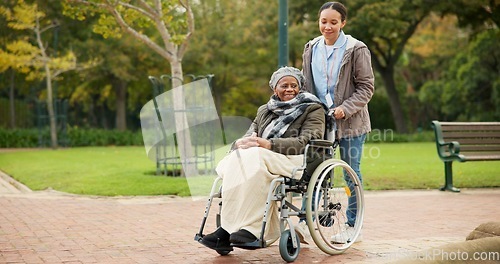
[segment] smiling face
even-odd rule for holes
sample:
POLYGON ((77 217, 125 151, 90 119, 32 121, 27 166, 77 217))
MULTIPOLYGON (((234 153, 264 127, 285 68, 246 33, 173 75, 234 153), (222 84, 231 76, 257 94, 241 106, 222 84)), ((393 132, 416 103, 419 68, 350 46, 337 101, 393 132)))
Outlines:
POLYGON ((294 77, 290 76, 285 76, 278 81, 274 90, 275 95, 282 101, 288 101, 296 97, 299 92, 300 89, 298 81, 294 77))
POLYGON ((342 15, 336 10, 328 8, 321 11, 319 19, 319 28, 321 33, 324 37, 326 45, 333 45, 339 36, 341 29, 345 26, 346 22, 344 19, 342 22, 342 15))

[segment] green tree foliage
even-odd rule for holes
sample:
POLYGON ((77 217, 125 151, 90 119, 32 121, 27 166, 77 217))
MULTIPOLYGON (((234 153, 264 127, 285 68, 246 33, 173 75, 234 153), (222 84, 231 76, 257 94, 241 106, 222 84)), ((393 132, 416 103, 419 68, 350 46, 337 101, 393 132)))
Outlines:
POLYGON ((473 25, 481 25, 488 21, 498 12, 499 1, 466 1, 400 0, 377 1, 371 0, 354 0, 346 2, 349 10, 349 16, 346 31, 366 43, 372 52, 372 59, 375 70, 379 73, 383 81, 385 90, 390 104, 397 131, 404 133, 408 131, 407 113, 405 113, 407 102, 405 96, 407 85, 401 85, 405 82, 399 82, 400 76, 396 76, 398 65, 405 51, 405 47, 416 32, 421 23, 427 19, 431 13, 444 14, 458 14, 461 21, 473 19, 477 21, 467 23, 473 25))
MULTIPOLYGON (((99 22, 94 26, 94 31, 106 37, 121 37, 123 32, 143 43, 170 63, 173 88, 183 85, 183 74, 182 61, 191 37, 195 30, 194 17, 189 0, 154 0, 150 1, 142 0, 135 1, 131 0, 116 1, 98 0, 66 0, 65 13, 77 19, 83 20, 89 15, 98 14, 99 22)), ((186 147, 178 147, 184 159, 193 157, 190 135, 185 133, 178 133, 177 137, 179 144, 185 144, 186 147)), ((173 109, 185 110, 183 90, 177 89, 173 91, 175 99, 173 109)), ((175 122, 174 127, 180 131, 187 127, 187 121, 184 112, 179 111, 175 116, 175 122)), ((188 175, 197 175, 197 170, 194 164, 187 164, 184 169, 188 175)), ((116 95, 124 96, 125 91, 121 81, 117 86, 120 90, 116 95)), ((117 112, 125 110, 122 108, 117 108, 117 112)))
MULTIPOLYGON (((498 0, 442 0, 389 0, 385 1, 363 0, 344 1, 349 9, 348 22, 344 31, 367 43, 372 52, 376 76, 376 94, 369 106, 377 129, 392 128, 394 118, 388 111, 388 98, 395 95, 401 106, 399 112, 403 117, 403 127, 428 126, 429 119, 464 120, 486 120, 490 117, 498 118, 495 108, 485 106, 498 105, 497 70, 488 64, 495 56, 495 34, 483 35, 486 30, 498 30, 498 0), (387 88, 392 81, 394 85, 394 92, 387 88), (445 93, 446 100, 440 96, 445 93)), ((168 49, 163 40, 164 35, 159 31, 151 18, 141 17, 139 10, 148 10, 144 4, 152 4, 153 0, 108 1, 100 0, 50 0, 37 2, 39 9, 45 13, 45 21, 54 21, 59 27, 44 32, 43 39, 49 56, 60 57, 70 49, 80 62, 98 57, 102 63, 86 71, 76 72, 72 71, 58 76, 53 97, 70 99, 69 122, 73 125, 108 128, 118 127, 118 112, 125 107, 129 129, 139 127, 137 118, 139 110, 152 96, 151 86, 146 76, 172 73, 172 65, 154 49, 123 29, 110 9, 98 8, 93 4, 120 3, 137 6, 141 4, 142 9, 132 10, 122 5, 119 10, 123 20, 135 26, 137 33, 148 37, 161 49, 168 49), (73 17, 86 20, 75 20, 63 15, 62 3, 69 5, 73 17), (128 91, 124 100, 120 95, 122 90, 128 91)), ((218 109, 225 115, 240 115, 253 118, 257 107, 266 102, 271 93, 267 83, 271 73, 277 68, 278 22, 278 1, 263 1, 203 0, 190 3, 196 23, 196 32, 187 33, 188 21, 185 10, 176 0, 162 1, 162 12, 167 18, 164 22, 171 35, 172 47, 188 49, 188 45, 183 46, 182 41, 190 37, 188 52, 183 56, 182 65, 186 73, 215 75, 213 89, 218 109)), ((303 45, 318 34, 317 11, 324 1, 289 1, 289 39, 290 65, 301 68, 303 45)), ((47 98, 46 85, 39 80, 24 81, 29 72, 23 73, 21 67, 15 71, 11 67, 1 74, 0 96, 20 99, 29 98, 31 93, 38 98, 47 98)), ((33 33, 28 30, 16 30, 7 26, 7 20, 3 15, 0 19, 0 49, 7 52, 7 44, 15 40, 26 40, 33 46, 37 46, 33 33)), ((7 0, 0 4, 4 9, 13 9, 18 0, 7 0)), ((25 55, 19 54, 16 59, 20 59, 25 55)), ((8 65, 2 61, 0 67, 8 65)))
MULTIPOLYGON (((100 123, 104 128, 115 128, 122 131, 127 129, 127 113, 133 113, 144 104, 151 95, 147 80, 148 74, 157 74, 161 65, 168 68, 168 63, 139 42, 129 36, 123 36, 123 40, 113 39, 105 39, 95 33, 88 38, 72 42, 73 47, 86 51, 81 57, 100 57, 102 63, 85 74, 72 76, 72 80, 75 85, 64 91, 64 97, 69 98, 72 106, 82 105, 82 111, 89 116, 89 125, 95 126, 100 123), (116 113, 107 120, 102 120, 105 116, 97 114, 102 111, 116 113)), ((134 129, 134 123, 129 127, 134 129)))
POLYGON ((64 0, 65 14, 79 20, 83 20, 90 16, 98 15, 98 23, 94 25, 94 31, 102 35, 106 38, 111 37, 121 38, 123 33, 130 35, 143 43, 162 57, 170 62, 172 76, 173 88, 182 85, 183 74, 182 65, 182 60, 187 48, 190 39, 195 30, 194 23, 194 17, 192 11, 190 2, 187 0, 171 0, 167 1, 155 0, 150 1, 142 0, 134 1, 130 0, 118 1, 94 0, 64 0))
POLYGON ((482 29, 486 24, 487 28, 496 25, 497 29, 500 24, 500 0, 477 0, 473 1, 465 0, 448 0, 446 1, 440 1, 440 11, 442 9, 444 14, 452 14, 458 17, 459 26, 463 27, 468 26, 472 26, 477 29, 482 29))
POLYGON ((45 13, 39 10, 37 4, 29 4, 24 2, 24 0, 18 0, 16 5, 12 8, 0 7, 0 14, 4 16, 8 22, 8 27, 23 32, 28 31, 35 35, 33 39, 29 34, 19 36, 19 38, 12 40, 6 44, 6 50, 0 50, 0 73, 12 67, 22 73, 27 74, 26 80, 45 79, 47 92, 46 99, 50 125, 51 143, 52 148, 58 148, 56 124, 53 101, 53 88, 52 84, 53 80, 63 73, 71 70, 75 70, 79 67, 85 68, 92 66, 93 62, 86 63, 85 65, 77 65, 75 56, 73 52, 69 51, 60 56, 50 54, 42 36, 45 32, 58 26, 57 22, 45 19, 45 13))
POLYGON ((407 124, 403 106, 400 95, 403 92, 396 86, 395 77, 395 70, 396 64, 400 58, 408 41, 414 34, 418 26, 429 14, 436 6, 439 1, 425 0, 408 1, 404 0, 376 1, 364 0, 358 0, 354 1, 349 1, 348 6, 351 19, 347 21, 346 30, 367 44, 371 51, 374 68, 379 72, 383 80, 384 84, 391 107, 391 111, 398 131, 403 133, 408 132, 407 124))
POLYGON ((300 68, 302 67, 302 55, 305 43, 320 34, 318 27, 318 8, 326 1, 320 0, 316 0, 312 1, 288 1, 289 9, 289 49, 289 53, 290 65, 300 68))
POLYGON ((101 127, 107 129, 115 128, 119 130, 130 129, 137 129, 139 125, 137 113, 145 102, 151 98, 151 90, 148 85, 147 76, 157 74, 165 69, 169 70, 169 62, 157 55, 141 42, 126 34, 119 38, 105 38, 101 35, 93 32, 93 28, 98 22, 98 16, 89 17, 82 22, 63 15, 63 1, 59 0, 41 1, 40 6, 51 20, 58 21, 59 26, 47 40, 54 40, 48 42, 53 50, 58 50, 62 47, 70 47, 81 62, 95 58, 99 58, 100 64, 84 72, 78 72, 65 74, 64 79, 58 81, 55 96, 61 99, 68 99, 70 108, 68 119, 72 126, 91 127, 101 127))
POLYGON ((433 102, 443 114, 443 118, 447 120, 478 121, 494 121, 500 119, 500 46, 498 42, 500 38, 500 31, 496 29, 482 31, 465 49, 464 49, 457 54, 452 61, 449 68, 443 75, 442 79, 427 82, 422 89, 420 100, 426 102, 433 102))
MULTIPOLYGON (((433 15, 423 22, 414 38, 410 39, 408 53, 411 59, 409 65, 403 65, 411 83, 418 93, 417 97, 419 109, 414 116, 420 116, 427 124, 433 119, 471 121, 489 121, 498 120, 498 92, 495 87, 498 82, 498 16, 500 1, 458 1, 448 9, 444 9, 443 14, 449 14, 442 17, 433 15), (463 27, 458 29, 457 25, 463 27)), ((447 4, 444 0, 441 4, 447 4)))
POLYGON ((265 103, 271 94, 268 84, 269 79, 272 73, 277 68, 278 22, 277 12, 278 8, 277 1, 253 1, 209 0, 203 1, 193 9, 197 22, 197 33, 193 36, 193 40, 190 44, 190 51, 186 56, 186 66, 199 74, 215 73, 214 91, 218 107, 223 115, 241 115, 251 118, 255 116, 257 106, 265 103), (239 95, 241 93, 250 97, 239 95), (257 13, 259 18, 255 19, 257 13))
POLYGON ((439 105, 432 101, 440 96, 437 95, 442 91, 437 90, 435 95, 429 98, 429 101, 423 101, 418 98, 422 93, 422 86, 428 82, 439 80, 449 66, 450 62, 456 54, 465 48, 468 42, 469 30, 460 29, 457 25, 457 21, 456 17, 451 15, 440 16, 432 12, 419 26, 416 32, 408 42, 402 55, 396 66, 395 76, 397 85, 406 88, 400 92, 402 100, 405 104, 405 108, 411 128, 430 128, 431 121, 437 119, 441 119, 439 105))

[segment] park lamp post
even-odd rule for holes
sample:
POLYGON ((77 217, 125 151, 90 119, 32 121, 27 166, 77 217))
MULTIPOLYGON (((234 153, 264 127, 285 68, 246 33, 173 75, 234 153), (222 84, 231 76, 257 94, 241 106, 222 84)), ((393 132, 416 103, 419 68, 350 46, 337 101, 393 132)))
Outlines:
POLYGON ((287 66, 288 62, 288 5, 287 0, 279 0, 279 20, 278 25, 279 33, 278 56, 278 67, 287 66))

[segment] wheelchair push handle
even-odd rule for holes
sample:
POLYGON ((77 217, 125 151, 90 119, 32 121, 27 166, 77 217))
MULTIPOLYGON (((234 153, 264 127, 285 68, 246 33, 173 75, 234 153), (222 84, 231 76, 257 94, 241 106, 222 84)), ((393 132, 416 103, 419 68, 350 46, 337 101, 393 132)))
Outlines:
POLYGON ((325 139, 331 142, 335 142, 336 140, 337 127, 334 115, 335 110, 332 107, 328 112, 325 119, 326 125, 326 132, 325 139))

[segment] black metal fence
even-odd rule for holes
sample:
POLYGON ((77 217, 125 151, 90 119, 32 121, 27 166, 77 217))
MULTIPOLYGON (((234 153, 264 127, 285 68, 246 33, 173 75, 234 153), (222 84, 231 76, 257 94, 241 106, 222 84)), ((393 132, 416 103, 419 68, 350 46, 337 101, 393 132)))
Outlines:
MULTIPOLYGON (((39 147, 47 147, 51 146, 50 133, 46 133, 50 130, 50 119, 47 107, 47 103, 43 101, 35 101, 36 109, 36 123, 38 131, 38 143, 39 147)), ((69 146, 67 131, 67 125, 68 103, 69 102, 65 99, 61 100, 54 100, 54 113, 56 121, 56 127, 58 138, 58 146, 69 146)))
MULTIPOLYGON (((0 98, 0 127, 4 128, 23 129, 31 129, 36 128, 38 132, 38 147, 48 147, 51 145, 50 138, 50 124, 46 101, 32 100, 22 100, 16 99, 12 101, 6 98, 0 98)), ((58 142, 60 146, 68 146, 67 126, 68 100, 54 100, 54 112, 57 126, 58 142)))
MULTIPOLYGON (((200 174, 210 175, 214 173, 215 163, 214 151, 215 149, 214 133, 203 133, 198 131, 209 131, 211 128, 194 129, 188 133, 193 153, 193 156, 186 159, 181 157, 179 147, 179 135, 176 133, 165 133, 165 131, 171 129, 164 126, 161 115, 174 115, 178 110, 174 109, 173 105, 166 106, 164 105, 160 106, 156 100, 157 96, 171 89, 172 77, 169 75, 161 75, 160 77, 150 76, 149 78, 151 82, 153 91, 153 100, 157 117, 160 122, 162 133, 162 139, 159 143, 155 145, 156 175, 184 176, 182 164, 194 165, 200 174)), ((212 97, 212 83, 214 75, 201 75, 197 76, 189 74, 185 76, 183 82, 184 84, 202 79, 207 79, 210 87, 210 91, 202 90, 211 94, 203 94, 202 97, 212 97)), ((201 103, 199 107, 192 107, 182 110, 185 114, 196 118, 211 109, 204 108, 201 103)), ((214 123, 199 125, 202 126, 213 126, 214 123)))

